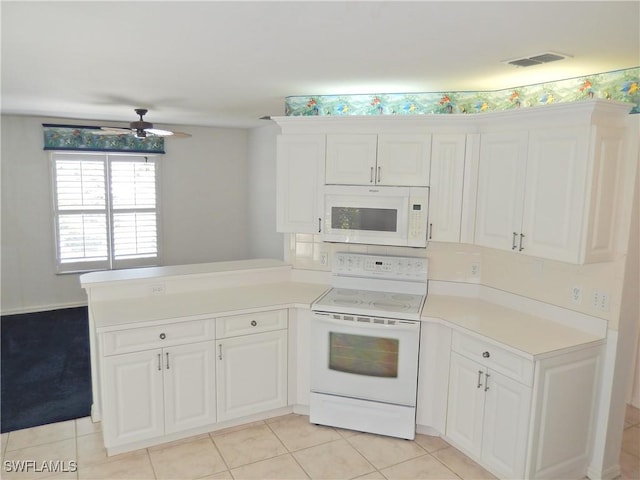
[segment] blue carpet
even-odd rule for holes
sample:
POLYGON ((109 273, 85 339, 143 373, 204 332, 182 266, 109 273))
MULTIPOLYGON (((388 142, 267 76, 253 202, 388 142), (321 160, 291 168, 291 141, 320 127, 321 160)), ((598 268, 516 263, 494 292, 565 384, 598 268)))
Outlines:
POLYGON ((89 343, 88 315, 86 306, 26 314, 1 316, 0 382, 1 386, 0 421, 1 432, 5 432, 88 416, 90 412, 92 400, 89 343))

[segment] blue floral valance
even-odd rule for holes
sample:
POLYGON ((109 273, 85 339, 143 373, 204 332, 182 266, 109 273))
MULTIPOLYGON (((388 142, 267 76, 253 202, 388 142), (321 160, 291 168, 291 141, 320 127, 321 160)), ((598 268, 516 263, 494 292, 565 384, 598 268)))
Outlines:
POLYGON ((115 152, 146 153, 164 154, 164 138, 155 136, 156 137, 137 138, 132 134, 108 135, 97 135, 95 131, 99 131, 101 127, 47 124, 43 124, 44 134, 44 150, 63 150, 86 151, 115 152))
POLYGON ((483 91, 374 94, 294 96, 285 98, 285 114, 289 116, 368 115, 405 115, 448 114, 452 113, 467 114, 507 110, 548 104, 578 101, 590 98, 603 98, 632 103, 631 113, 640 113, 640 67, 545 83, 494 91, 483 91))

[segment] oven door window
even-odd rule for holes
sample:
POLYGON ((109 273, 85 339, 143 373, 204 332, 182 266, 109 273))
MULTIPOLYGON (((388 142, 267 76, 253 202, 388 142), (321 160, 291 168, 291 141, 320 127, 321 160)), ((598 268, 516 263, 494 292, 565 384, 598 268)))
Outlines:
POLYGON ((377 231, 378 232, 397 232, 398 228, 397 220, 398 214, 397 209, 374 208, 358 207, 339 207, 335 206, 331 208, 331 228, 337 230, 377 231))
POLYGON ((398 378, 399 344, 398 339, 330 332, 329 345, 329 368, 332 370, 373 377, 398 378))

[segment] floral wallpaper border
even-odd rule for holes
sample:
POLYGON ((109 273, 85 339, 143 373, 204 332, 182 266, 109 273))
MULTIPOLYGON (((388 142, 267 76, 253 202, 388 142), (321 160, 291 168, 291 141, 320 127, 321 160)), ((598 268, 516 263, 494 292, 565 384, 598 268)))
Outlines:
POLYGON ((412 115, 461 113, 465 114, 499 111, 556 103, 579 101, 590 98, 601 98, 633 103, 631 113, 640 113, 640 67, 633 68, 538 84, 494 91, 464 92, 441 92, 339 95, 292 96, 285 98, 285 115, 290 116, 368 115, 412 115))
POLYGON ((58 125, 54 124, 43 124, 44 136, 44 150, 102 151, 164 154, 164 138, 157 137, 136 138, 133 134, 109 135, 98 135, 93 132, 100 130, 100 127, 90 126, 58 125))

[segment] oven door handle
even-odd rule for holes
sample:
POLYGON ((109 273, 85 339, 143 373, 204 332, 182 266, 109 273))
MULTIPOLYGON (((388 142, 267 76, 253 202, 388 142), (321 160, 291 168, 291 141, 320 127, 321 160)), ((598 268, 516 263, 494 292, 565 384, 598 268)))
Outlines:
MULTIPOLYGON (((415 321, 395 319, 389 319, 386 321, 393 321, 393 324, 385 323, 377 323, 374 321, 341 320, 333 318, 332 319, 333 313, 317 312, 313 312, 312 321, 321 322, 337 326, 345 327, 350 326, 357 328, 370 329, 377 329, 387 331, 420 331, 420 321, 415 321)), ((363 315, 348 315, 351 317, 356 318, 366 318, 374 320, 378 318, 385 320, 380 317, 371 317, 363 315)))

